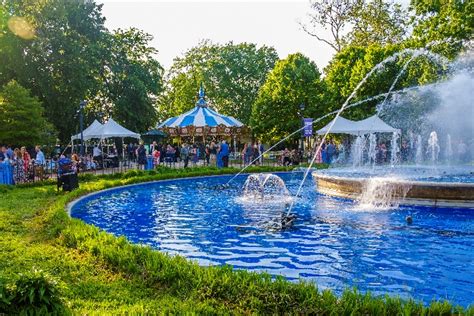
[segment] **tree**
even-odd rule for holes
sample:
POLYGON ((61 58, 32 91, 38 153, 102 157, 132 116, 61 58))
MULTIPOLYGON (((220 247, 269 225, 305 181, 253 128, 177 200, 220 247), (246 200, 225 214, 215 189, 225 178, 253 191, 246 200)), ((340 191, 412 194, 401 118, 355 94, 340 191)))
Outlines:
POLYGON ((36 97, 32 97, 29 91, 20 85, 15 81, 11 81, 3 87, 0 93, 0 143, 14 144, 20 146, 32 146, 38 144, 49 144, 55 141, 54 132, 51 124, 47 122, 43 115, 43 108, 40 101, 36 97))
MULTIPOLYGON (((255 135, 265 141, 275 141, 287 136, 301 127, 301 115, 315 118, 325 112, 325 104, 322 104, 322 99, 321 95, 325 92, 316 64, 300 53, 296 53, 288 56, 286 59, 278 61, 273 69, 269 74, 264 84, 260 89, 252 110, 251 126, 255 135), (305 110, 301 114, 300 105, 305 104, 305 110)), ((298 133, 292 138, 294 139, 299 137, 298 133)))
POLYGON ((156 50, 148 46, 152 36, 135 29, 123 31, 109 32, 104 26, 105 19, 101 12, 102 5, 98 5, 93 1, 76 1, 54 0, 35 1, 25 0, 2 0, 4 11, 0 10, 0 86, 13 79, 29 89, 44 105, 46 118, 58 129, 60 139, 64 142, 69 142, 70 136, 78 130, 77 113, 80 101, 84 99, 89 100, 86 110, 86 124, 96 118, 101 119, 112 116, 129 128, 140 131, 144 131, 156 122, 156 98, 162 88, 162 68, 155 59, 156 50), (33 36, 20 36, 25 28, 30 29, 33 36), (17 21, 18 31, 9 22, 20 17, 22 21, 17 21))
POLYGON ((181 58, 176 59, 168 74, 166 94, 160 98, 160 112, 164 113, 164 119, 170 116, 180 114, 194 106, 198 89, 202 82, 205 86, 208 99, 212 107, 216 108, 221 113, 232 116, 240 120, 245 124, 249 123, 251 110, 259 89, 264 82, 268 72, 272 69, 278 57, 274 48, 264 46, 257 48, 256 44, 243 43, 237 44, 229 43, 222 45, 214 44, 208 41, 204 41, 198 46, 191 49, 181 58))
POLYGON ((302 25, 304 31, 333 48, 336 52, 340 52, 343 48, 353 43, 363 46, 375 43, 382 44, 389 44, 398 43, 405 39, 404 35, 407 33, 407 26, 405 22, 407 14, 400 5, 392 2, 386 2, 382 0, 367 1, 357 0, 320 0, 311 2, 312 13, 310 15, 309 25, 302 25), (332 37, 331 39, 324 38, 318 34, 318 28, 330 29, 332 37))
POLYGON ((463 47, 464 43, 474 40, 474 1, 455 1, 412 1, 410 8, 414 15, 413 24, 413 35, 410 39, 408 45, 412 47, 423 47, 430 46, 431 50, 453 59, 463 47))
POLYGON ((0 66, 0 84, 4 84, 13 78, 23 86, 30 88, 31 92, 41 100, 44 106, 46 116, 59 132, 59 137, 64 141, 68 141, 77 126, 75 115, 79 106, 79 102, 87 96, 89 92, 96 87, 103 54, 102 38, 105 31, 101 8, 92 1, 77 1, 49 0, 45 1, 7 0, 5 6, 10 15, 23 17, 34 30, 35 36, 31 39, 21 38, 10 32, 11 45, 0 57, 7 62, 0 66))
POLYGON ((318 1, 311 1, 311 6, 312 12, 310 15, 310 25, 302 25, 304 31, 318 40, 327 44, 337 52, 341 51, 344 45, 344 36, 346 35, 348 27, 352 23, 354 12, 358 11, 358 8, 362 6, 362 1, 346 0, 320 0, 318 1), (331 39, 327 39, 318 34, 317 29, 320 27, 330 30, 332 37, 331 39))
POLYGON ((104 51, 106 58, 103 59, 103 65, 98 86, 99 90, 91 93, 91 102, 88 108, 93 117, 112 116, 126 127, 139 132, 145 132, 157 122, 156 98, 163 88, 162 79, 163 69, 153 56, 158 52, 154 48, 149 46, 152 36, 137 29, 132 28, 127 30, 117 30, 107 38, 108 44, 108 49, 104 51))
POLYGON ((352 30, 346 35, 345 43, 355 43, 361 46, 367 46, 371 44, 379 44, 383 45, 400 43, 405 40, 409 25, 406 18, 408 14, 400 5, 392 2, 387 2, 383 0, 373 0, 365 3, 361 6, 356 7, 353 14, 352 21, 352 30))
MULTIPOLYGON (((397 57, 387 62, 374 73, 366 79, 365 83, 361 86, 351 103, 363 100, 386 93, 391 89, 397 90, 433 82, 439 79, 446 74, 445 64, 439 62, 437 58, 433 59, 429 56, 413 54, 402 45, 385 45, 373 44, 366 47, 356 46, 349 46, 335 56, 329 65, 325 68, 326 76, 324 80, 328 88, 328 96, 332 111, 339 109, 357 86, 376 65, 389 58, 397 57)), ((348 109, 344 112, 344 116, 354 119, 362 119, 375 112, 376 106, 385 100, 385 96, 364 103, 359 106, 348 109)))

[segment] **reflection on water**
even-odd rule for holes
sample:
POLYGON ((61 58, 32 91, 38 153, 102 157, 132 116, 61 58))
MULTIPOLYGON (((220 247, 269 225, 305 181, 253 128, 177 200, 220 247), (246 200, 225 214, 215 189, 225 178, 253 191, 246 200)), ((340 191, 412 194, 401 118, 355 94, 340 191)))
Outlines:
MULTIPOLYGON (((268 229, 268 225, 279 220, 286 209, 284 201, 277 203, 241 202, 242 188, 247 176, 240 176, 232 187, 223 188, 229 176, 218 177, 169 181, 113 190, 83 199, 72 209, 72 215, 117 235, 123 235, 133 242, 148 245, 171 254, 180 254, 205 265, 231 264, 237 268, 268 272, 274 275, 283 275, 292 280, 303 279, 315 281, 321 289, 330 288, 339 293, 346 287, 356 285, 362 290, 369 290, 375 294, 395 294, 405 297, 411 296, 429 302, 434 298, 446 298, 463 305, 471 303, 474 296, 474 212, 470 210, 459 210, 404 207, 381 210, 355 210, 356 205, 353 201, 318 195, 310 178, 305 185, 303 193, 295 202, 296 219, 289 229, 268 229), (404 218, 408 215, 412 216, 413 224, 407 225, 404 218)), ((302 173, 279 174, 291 195, 295 193, 302 178, 302 173)))

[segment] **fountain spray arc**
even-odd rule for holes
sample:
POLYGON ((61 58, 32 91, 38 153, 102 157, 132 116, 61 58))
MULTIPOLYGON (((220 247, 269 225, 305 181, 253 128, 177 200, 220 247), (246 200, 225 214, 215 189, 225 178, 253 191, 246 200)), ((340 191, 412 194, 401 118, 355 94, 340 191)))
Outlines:
MULTIPOLYGON (((363 100, 352 103, 346 106, 345 109, 347 109, 358 106, 362 104, 376 100, 381 98, 385 98, 391 94, 400 93, 405 93, 410 91, 415 90, 420 88, 420 86, 412 86, 414 87, 409 87, 398 90, 393 91, 379 94, 375 96, 370 97, 363 100)), ((306 127, 302 127, 297 130, 282 139, 270 147, 253 160, 246 166, 245 166, 225 184, 228 185, 237 177, 241 174, 249 167, 255 162, 260 160, 263 155, 269 152, 277 146, 294 135, 302 131, 306 127)), ((338 113, 340 110, 335 110, 324 115, 312 121, 313 125, 320 122, 320 121, 338 113)), ((434 84, 424 85, 423 87, 435 86, 440 83, 432 83, 434 84)))
MULTIPOLYGON (((409 87, 398 90, 393 91, 389 94, 388 92, 379 94, 354 103, 351 103, 344 108, 347 109, 358 106, 365 103, 373 101, 378 99, 383 98, 390 94, 401 93, 405 93, 410 91, 415 90, 420 88, 420 86, 412 86, 414 87, 409 87)), ((277 146, 294 135, 302 131, 306 127, 302 127, 282 139, 270 147, 261 154, 256 158, 249 163, 248 165, 243 168, 226 183, 227 185, 234 180, 238 176, 242 173, 255 162, 259 160, 263 155, 269 152, 277 146)), ((324 115, 312 121, 313 125, 320 122, 320 121, 338 113, 340 110, 335 110, 324 115)), ((439 83, 434 83, 426 85, 422 87, 434 86, 439 83)))
MULTIPOLYGON (((305 172, 302 180, 300 184, 296 193, 295 197, 299 196, 304 183, 316 159, 317 155, 331 130, 336 121, 336 120, 347 107, 350 101, 356 96, 358 91, 367 80, 370 77, 375 73, 382 69, 387 63, 395 61, 399 58, 408 55, 412 56, 408 62, 411 62, 415 57, 422 56, 430 56, 434 57, 438 60, 446 61, 446 59, 437 54, 433 53, 423 48, 420 49, 406 49, 391 56, 385 59, 370 70, 358 84, 350 95, 338 111, 334 119, 330 125, 327 132, 324 135, 308 167, 305 172)), ((287 212, 287 216, 289 216, 296 200, 295 198, 290 205, 287 212)), ((395 80, 399 79, 401 75, 399 73, 395 80)), ((392 90, 396 84, 391 84, 391 88, 392 90)), ((407 67, 403 67, 401 71, 405 71, 407 67)), ((388 91, 386 98, 387 98, 391 91, 388 91)))
MULTIPOLYGON (((421 49, 406 49, 391 56, 375 66, 364 78, 358 85, 340 109, 328 113, 312 122, 313 125, 328 117, 336 114, 336 119, 343 110, 357 106, 364 103, 379 99, 383 97, 384 99, 383 103, 385 103, 389 96, 394 93, 401 93, 420 88, 418 86, 410 87, 395 91, 393 89, 403 73, 405 72, 410 62, 417 57, 425 55, 441 63, 447 62, 448 60, 440 55, 431 52, 423 48, 421 49), (384 93, 350 104, 348 104, 353 97, 355 97, 357 91, 370 76, 382 68, 385 64, 396 60, 400 57, 406 56, 411 54, 411 58, 407 61, 391 86, 388 92, 384 93)), ((261 158, 265 154, 269 152, 277 146, 296 134, 302 131, 305 127, 301 127, 292 133, 282 139, 270 147, 253 160, 246 166, 245 166, 225 184, 228 185, 237 177, 241 174, 250 166, 261 158)), ((438 42, 433 42, 426 46, 429 47, 436 45, 438 42)), ((320 145, 318 149, 315 153, 321 150, 320 145)), ((321 144, 325 139, 327 134, 326 133, 321 144)), ((329 131, 331 130, 332 126, 331 124, 329 131)), ((436 83, 430 85, 436 85, 436 83)), ((306 180, 307 175, 305 177, 306 180)))

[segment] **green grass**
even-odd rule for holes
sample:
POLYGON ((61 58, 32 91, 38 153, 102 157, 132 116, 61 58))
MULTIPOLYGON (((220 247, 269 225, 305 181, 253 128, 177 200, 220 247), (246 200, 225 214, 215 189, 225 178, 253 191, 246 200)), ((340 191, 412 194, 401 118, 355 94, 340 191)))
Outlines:
MULTIPOLYGON (((21 313, 96 314, 190 313, 215 314, 281 314, 358 315, 444 315, 457 314, 474 315, 474 309, 463 310, 446 302, 434 302, 427 308, 419 302, 390 297, 373 297, 369 294, 361 294, 354 290, 347 290, 340 299, 329 291, 318 291, 314 285, 307 283, 292 284, 279 277, 273 281, 269 275, 252 273, 244 271, 233 271, 231 267, 216 267, 204 268, 179 256, 172 257, 146 247, 131 244, 124 238, 117 238, 81 221, 69 218, 65 210, 66 204, 78 197, 87 193, 115 186, 163 179, 229 173, 235 173, 237 169, 194 168, 179 170, 162 168, 152 172, 134 171, 124 174, 96 176, 82 175, 80 189, 69 193, 57 193, 55 186, 49 182, 27 187, 0 187, 0 313, 15 314, 21 313)), ((251 167, 249 171, 287 170, 282 168, 251 167)))

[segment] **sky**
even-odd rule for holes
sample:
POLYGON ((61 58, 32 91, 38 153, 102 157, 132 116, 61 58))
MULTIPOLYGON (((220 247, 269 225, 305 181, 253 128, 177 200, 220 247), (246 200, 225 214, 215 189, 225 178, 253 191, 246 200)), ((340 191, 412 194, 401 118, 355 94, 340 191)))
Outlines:
POLYGON ((285 58, 288 54, 299 52, 304 54, 316 63, 321 70, 330 60, 334 52, 329 46, 319 42, 314 38, 304 32, 298 22, 305 20, 310 8, 308 0, 300 0, 272 1, 266 0, 248 1, 210 0, 204 1, 180 0, 176 1, 148 0, 137 1, 113 0, 99 0, 98 3, 103 3, 103 14, 106 18, 106 27, 111 30, 119 28, 135 27, 153 35, 154 39, 150 45, 159 50, 157 58, 166 69, 171 66, 174 58, 183 55, 188 49, 199 44, 200 40, 209 39, 216 43, 226 43, 231 41, 235 43, 246 42, 262 45, 273 46, 277 51, 280 58, 285 58))

